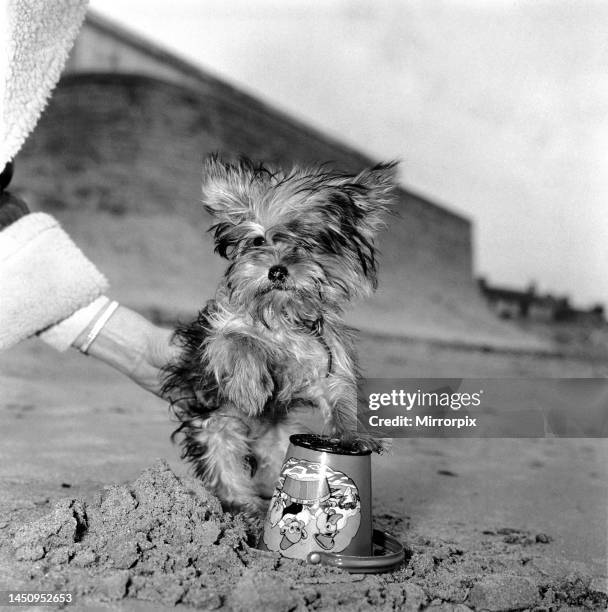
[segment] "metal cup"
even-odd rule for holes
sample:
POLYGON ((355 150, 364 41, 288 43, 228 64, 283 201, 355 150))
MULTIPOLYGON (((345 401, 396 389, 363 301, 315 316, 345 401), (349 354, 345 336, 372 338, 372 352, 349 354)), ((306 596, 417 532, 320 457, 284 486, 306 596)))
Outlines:
POLYGON ((344 446, 339 440, 312 434, 298 434, 290 437, 290 444, 267 512, 261 546, 289 558, 302 559, 312 563, 324 563, 363 573, 386 571, 393 568, 403 560, 403 546, 388 535, 372 531, 371 485, 371 452, 344 446), (383 544, 389 555, 372 555, 373 543, 383 544))

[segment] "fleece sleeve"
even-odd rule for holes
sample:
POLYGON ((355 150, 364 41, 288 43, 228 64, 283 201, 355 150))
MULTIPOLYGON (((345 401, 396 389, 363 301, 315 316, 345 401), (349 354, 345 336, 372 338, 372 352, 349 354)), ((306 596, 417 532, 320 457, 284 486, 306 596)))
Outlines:
POLYGON ((21 218, 0 232, 0 349, 5 349, 34 334, 70 316, 76 311, 97 299, 107 288, 107 280, 73 242, 53 217, 44 213, 32 213, 21 218))
POLYGON ((1 0, 0 5, 0 167, 14 157, 35 125, 60 75, 86 13, 87 0, 1 0))

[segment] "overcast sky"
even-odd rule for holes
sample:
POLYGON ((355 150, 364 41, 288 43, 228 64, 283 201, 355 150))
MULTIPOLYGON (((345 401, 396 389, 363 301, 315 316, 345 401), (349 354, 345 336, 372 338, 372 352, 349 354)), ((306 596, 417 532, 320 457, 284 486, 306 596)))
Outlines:
POLYGON ((364 0, 91 0, 93 8, 282 109, 381 159, 401 159, 403 184, 473 219, 476 274, 486 274, 492 282, 523 287, 535 280, 541 290, 569 294, 574 302, 585 306, 608 298, 608 2, 589 0, 364 0))

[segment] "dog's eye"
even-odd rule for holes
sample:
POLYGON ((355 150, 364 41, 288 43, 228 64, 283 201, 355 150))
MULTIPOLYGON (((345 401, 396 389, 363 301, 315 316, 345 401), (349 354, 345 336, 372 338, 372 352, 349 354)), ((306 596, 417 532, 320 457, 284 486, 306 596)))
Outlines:
POLYGON ((252 244, 254 247, 258 247, 262 246, 266 244, 266 242, 265 238, 261 236, 258 236, 253 239, 252 244))

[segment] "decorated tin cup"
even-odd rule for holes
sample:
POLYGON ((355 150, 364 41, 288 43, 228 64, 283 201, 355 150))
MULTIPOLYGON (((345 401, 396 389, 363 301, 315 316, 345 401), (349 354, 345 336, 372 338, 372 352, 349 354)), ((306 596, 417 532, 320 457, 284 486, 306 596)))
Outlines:
POLYGON ((264 526, 262 547, 289 558, 304 559, 313 564, 320 563, 337 566, 359 573, 387 571, 400 564, 404 556, 401 544, 386 534, 372 531, 371 484, 371 451, 346 447, 339 440, 311 434, 299 434, 290 437, 290 444, 270 504, 264 526), (374 544, 383 548, 384 554, 373 555, 374 544))

